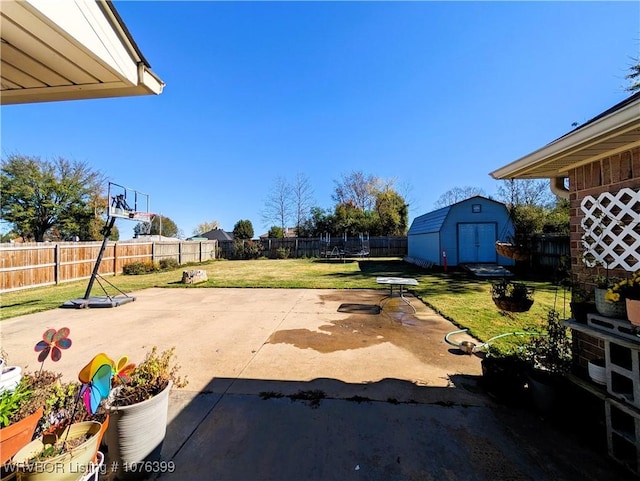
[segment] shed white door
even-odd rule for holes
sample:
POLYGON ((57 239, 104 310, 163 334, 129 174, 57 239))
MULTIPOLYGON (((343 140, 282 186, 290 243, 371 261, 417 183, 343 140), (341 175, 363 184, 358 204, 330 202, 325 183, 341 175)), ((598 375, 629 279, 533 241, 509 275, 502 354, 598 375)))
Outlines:
POLYGON ((497 223, 462 223, 458 225, 458 241, 459 263, 493 263, 497 262, 497 254, 495 250, 495 243, 497 239, 497 223))

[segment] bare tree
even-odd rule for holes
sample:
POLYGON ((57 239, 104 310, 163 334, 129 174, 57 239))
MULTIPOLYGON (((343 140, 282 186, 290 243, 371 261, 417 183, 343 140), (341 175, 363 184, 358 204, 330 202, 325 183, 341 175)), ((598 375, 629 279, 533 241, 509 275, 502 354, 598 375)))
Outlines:
MULTIPOLYGON (((340 180, 334 181, 336 185, 334 193, 332 197, 339 205, 344 205, 351 204, 356 208, 364 212, 373 210, 375 206, 377 196, 384 188, 384 182, 380 179, 372 175, 367 175, 360 171, 352 171, 351 173, 342 175, 340 180)), ((389 182, 393 183, 391 180, 386 183, 389 187, 389 182)))
POLYGON ((272 188, 264 203, 264 207, 261 213, 262 220, 265 227, 276 225, 285 230, 293 215, 293 190, 291 186, 284 177, 279 176, 275 180, 272 188))
POLYGON ((555 198, 551 192, 549 186, 548 180, 528 179, 512 179, 501 182, 498 187, 497 194, 497 198, 509 206, 536 206, 547 207, 555 203, 555 198))
POLYGON ((211 230, 220 229, 220 225, 218 221, 214 220, 209 222, 204 222, 198 225, 192 232, 194 236, 211 231, 211 230))
POLYGON ((478 195, 485 196, 486 195, 483 189, 476 187, 466 186, 464 187, 455 187, 442 194, 434 204, 434 208, 441 208, 449 206, 470 198, 478 195))
POLYGON ((308 218, 314 203, 313 196, 313 190, 308 177, 304 174, 299 172, 296 176, 294 183, 291 188, 294 205, 294 212, 296 231, 308 218))

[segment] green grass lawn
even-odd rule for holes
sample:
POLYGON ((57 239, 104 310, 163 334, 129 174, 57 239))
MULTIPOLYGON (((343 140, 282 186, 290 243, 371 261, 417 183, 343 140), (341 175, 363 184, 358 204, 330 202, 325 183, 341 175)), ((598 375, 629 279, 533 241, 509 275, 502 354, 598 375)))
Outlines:
MULTIPOLYGON (((527 281, 527 285, 535 286, 534 304, 530 311, 523 313, 507 313, 499 311, 493 302, 490 295, 491 280, 475 278, 464 272, 437 273, 405 263, 398 259, 366 259, 355 261, 309 259, 263 260, 245 261, 215 261, 195 267, 182 267, 176 270, 135 276, 120 275, 106 278, 124 292, 128 293, 150 287, 177 288, 240 287, 245 288, 325 288, 329 289, 374 288, 383 291, 387 288, 376 284, 375 276, 409 276, 418 279, 419 285, 411 291, 429 306, 461 328, 467 328, 471 334, 482 341, 503 333, 527 330, 539 330, 546 322, 547 311, 555 305, 562 318, 570 317, 568 308, 569 294, 555 288, 551 282, 527 281), (192 286, 181 284, 182 271, 191 268, 207 270, 208 281, 192 286)), ((2 294, 1 319, 57 308, 66 301, 84 296, 88 281, 84 280, 56 286, 37 288, 2 294)), ((504 350, 525 338, 518 336, 509 336, 494 342, 497 348, 504 350)), ((105 295, 96 281, 91 295, 105 295)), ((118 292, 103 282, 108 291, 112 296, 118 292)))

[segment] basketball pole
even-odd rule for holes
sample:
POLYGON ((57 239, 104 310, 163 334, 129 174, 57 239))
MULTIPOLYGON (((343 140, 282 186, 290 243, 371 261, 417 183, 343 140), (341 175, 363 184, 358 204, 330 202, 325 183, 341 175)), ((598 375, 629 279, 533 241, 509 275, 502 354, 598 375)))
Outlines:
POLYGON ((107 243, 113 227, 115 223, 116 217, 110 216, 108 220, 103 229, 104 238, 91 276, 83 299, 89 300, 91 291, 96 277, 97 277, 99 269, 107 243))

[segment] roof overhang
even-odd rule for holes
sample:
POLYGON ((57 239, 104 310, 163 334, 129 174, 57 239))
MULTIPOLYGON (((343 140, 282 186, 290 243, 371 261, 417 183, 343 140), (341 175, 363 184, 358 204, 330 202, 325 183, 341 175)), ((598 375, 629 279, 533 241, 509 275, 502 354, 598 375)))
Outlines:
POLYGON ((640 145, 640 93, 636 93, 583 125, 547 145, 515 161, 490 173, 493 178, 501 180, 510 179, 527 179, 568 177, 570 170, 630 149, 640 145))
POLYGON ((160 94, 165 84, 150 68, 111 2, 106 0, 1 0, 0 5, 0 73, 1 81, 0 104, 4 105, 37 102, 160 94))

